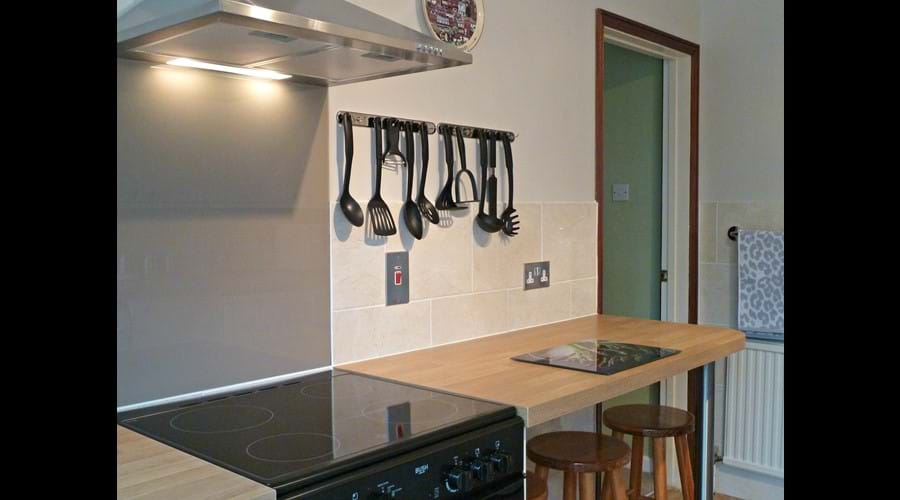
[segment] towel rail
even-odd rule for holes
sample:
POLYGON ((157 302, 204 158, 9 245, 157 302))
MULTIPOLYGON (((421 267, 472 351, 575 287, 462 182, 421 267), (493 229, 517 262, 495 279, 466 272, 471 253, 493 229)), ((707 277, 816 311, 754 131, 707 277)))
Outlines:
POLYGON ((727 234, 728 238, 732 240, 732 241, 736 241, 739 229, 737 226, 732 226, 728 229, 727 234))

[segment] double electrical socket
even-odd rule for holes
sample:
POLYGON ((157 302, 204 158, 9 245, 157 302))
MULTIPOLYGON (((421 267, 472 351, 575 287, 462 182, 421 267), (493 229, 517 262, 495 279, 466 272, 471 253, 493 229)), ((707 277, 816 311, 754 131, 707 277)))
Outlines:
POLYGON ((550 261, 541 261, 543 262, 530 263, 524 264, 524 273, 523 277, 524 281, 524 289, 529 290, 537 288, 550 287, 550 261))

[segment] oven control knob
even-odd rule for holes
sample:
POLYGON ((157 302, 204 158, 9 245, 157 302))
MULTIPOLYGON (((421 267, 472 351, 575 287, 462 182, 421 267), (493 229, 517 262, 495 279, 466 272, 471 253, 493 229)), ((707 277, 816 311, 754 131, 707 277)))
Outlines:
POLYGON ((497 450, 490 454, 490 460, 494 467, 494 470, 500 474, 506 474, 511 471, 512 463, 512 458, 511 454, 497 450))
POLYGON ((480 481, 485 482, 491 482, 494 478, 494 467, 491 463, 485 462, 479 459, 477 459, 470 463, 470 469, 475 477, 480 481))
POLYGON ((452 493, 463 491, 463 492, 467 492, 471 491, 473 487, 472 472, 459 466, 454 466, 447 474, 445 478, 445 485, 448 491, 452 493))

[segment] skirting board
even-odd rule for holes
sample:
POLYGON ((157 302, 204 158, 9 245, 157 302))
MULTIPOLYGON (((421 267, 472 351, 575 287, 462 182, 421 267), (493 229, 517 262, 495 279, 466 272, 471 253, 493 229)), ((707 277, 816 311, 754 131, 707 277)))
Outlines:
POLYGON ((765 474, 760 474, 719 463, 715 465, 714 480, 714 491, 725 495, 752 500, 760 499, 771 500, 784 500, 784 481, 765 474))

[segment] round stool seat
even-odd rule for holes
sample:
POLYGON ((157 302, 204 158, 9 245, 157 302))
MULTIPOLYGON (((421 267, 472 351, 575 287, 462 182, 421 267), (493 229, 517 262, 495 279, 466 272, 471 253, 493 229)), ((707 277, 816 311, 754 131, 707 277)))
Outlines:
POLYGON ((529 471, 526 476, 526 482, 527 500, 545 500, 548 498, 547 493, 547 488, 545 482, 529 471))
POLYGON ((606 471, 621 467, 628 463, 631 451, 629 446, 620 440, 594 432, 563 431, 543 434, 530 439, 527 443, 527 457, 537 464, 554 469, 581 473, 586 472, 599 472, 606 471))
POLYGON ((603 423, 614 431, 622 433, 647 437, 666 437, 682 435, 694 432, 694 416, 689 412, 676 408, 666 406, 645 404, 638 404, 634 405, 626 405, 610 408, 603 413, 603 423))

